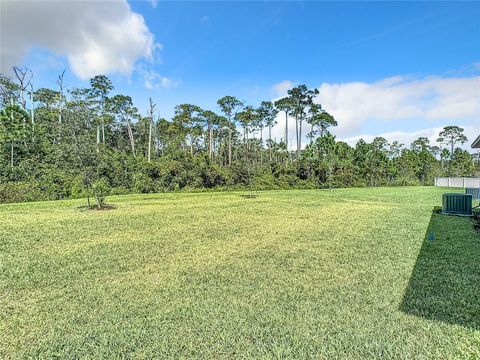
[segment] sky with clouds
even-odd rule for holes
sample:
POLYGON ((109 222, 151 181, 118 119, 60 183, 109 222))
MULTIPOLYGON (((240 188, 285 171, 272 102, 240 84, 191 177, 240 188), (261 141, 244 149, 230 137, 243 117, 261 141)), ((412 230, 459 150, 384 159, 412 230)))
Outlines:
MULTIPOLYGON (((176 104, 187 102, 217 111, 216 100, 225 95, 234 95, 252 105, 281 97, 294 85, 304 83, 319 90, 318 102, 337 119, 339 125, 334 131, 336 136, 353 144, 361 137, 367 140, 379 135, 409 144, 415 137, 426 136, 434 140, 440 128, 450 124, 462 126, 472 141, 480 132, 480 2, 337 2, 232 2, 98 1, 16 1, 2 0, 0 15, 1 72, 8 74, 12 65, 28 66, 34 71, 34 86, 54 87, 57 75, 66 69, 66 86, 88 86, 88 79, 98 73, 106 74, 114 81, 115 93, 131 94, 140 110, 145 111, 150 96, 157 102, 161 117, 170 117, 176 104)), ((283 136, 283 122, 272 131, 277 140, 283 136)))

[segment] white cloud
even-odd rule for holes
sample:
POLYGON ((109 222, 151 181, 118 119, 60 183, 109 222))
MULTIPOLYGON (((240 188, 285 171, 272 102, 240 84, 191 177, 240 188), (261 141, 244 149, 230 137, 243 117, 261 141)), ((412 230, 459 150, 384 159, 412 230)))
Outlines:
MULTIPOLYGON (((374 135, 364 134, 342 139, 344 141, 353 147, 361 139, 370 142, 377 136, 383 137, 389 142, 397 141, 403 144, 407 147, 411 145, 412 142, 420 137, 425 137, 429 139, 431 145, 439 145, 436 142, 443 127, 436 127, 434 128, 427 128, 411 132, 397 131, 382 133, 374 135)), ((462 126, 464 132, 470 140, 461 146, 465 149, 470 149, 470 144, 474 141, 476 134, 480 134, 480 124, 477 126, 472 125, 462 126)))
POLYGON ((144 70, 140 69, 139 71, 142 76, 144 81, 144 85, 147 89, 152 90, 162 88, 169 89, 180 85, 180 82, 161 75, 153 70, 144 70))
POLYGON ((115 72, 130 74, 136 61, 141 58, 153 60, 155 50, 158 46, 140 14, 133 12, 126 0, 106 1, 28 1, 1 1, 1 72, 8 73, 13 65, 19 65, 32 48, 44 48, 58 55, 66 57, 74 73, 81 79, 87 79, 97 74, 105 74, 115 72))
POLYGON ((320 93, 317 100, 329 112, 334 115, 339 124, 336 133, 342 136, 351 136, 361 130, 362 125, 371 120, 393 121, 412 120, 417 120, 426 122, 438 120, 449 121, 480 121, 480 76, 448 78, 432 77, 420 79, 414 79, 399 76, 381 80, 373 83, 357 82, 333 84, 323 83, 319 88, 320 93))
MULTIPOLYGON (((420 137, 427 137, 430 141, 432 145, 437 145, 436 142, 439 132, 443 130, 443 126, 427 128, 414 131, 402 131, 380 132, 372 134, 363 133, 348 137, 337 136, 337 141, 344 141, 353 147, 361 138, 367 142, 371 142, 375 137, 379 136, 384 138, 390 143, 396 140, 408 147, 416 139, 420 137)), ((457 125, 464 129, 464 133, 469 140, 460 147, 471 151, 470 145, 480 133, 480 122, 466 125, 456 122, 451 123, 457 125)), ((285 116, 282 112, 277 118, 277 123, 272 129, 272 138, 278 141, 283 140, 285 136, 285 116)), ((289 117, 289 145, 290 150, 296 149, 295 130, 295 120, 289 117)), ((302 149, 308 144, 309 140, 306 135, 310 130, 309 124, 305 124, 302 128, 302 149)))
MULTIPOLYGON (((438 133, 444 125, 456 125, 464 127, 466 136, 472 141, 480 132, 480 76, 441 78, 443 77, 430 77, 418 79, 408 77, 399 76, 387 78, 373 83, 360 82, 340 83, 322 83, 319 88, 320 93, 317 99, 324 109, 334 115, 339 125, 332 132, 336 135, 338 140, 344 140, 353 145, 361 138, 369 142, 376 136, 382 136, 390 141, 397 140, 409 145, 412 141, 421 136, 426 136, 432 141, 436 140, 438 133), (379 127, 378 133, 365 133, 362 128, 373 120, 379 127), (411 126, 412 120, 417 124, 417 130, 411 132, 403 131, 402 123, 408 121, 411 126), (392 123, 398 124, 399 131, 390 132, 382 131, 382 121, 392 129, 392 123)), ((272 130, 272 136, 278 140, 285 137, 285 114, 281 112, 277 118, 278 123, 272 130)), ((295 124, 294 119, 289 119, 289 148, 295 149, 295 124)), ((292 87, 292 82, 284 81, 272 87, 278 94, 292 87)), ((310 130, 309 124, 305 124, 302 128, 302 142, 304 147, 308 141, 305 136, 310 130)), ((469 149, 469 142, 464 146, 469 149)))
POLYGON ((272 89, 274 93, 277 97, 282 97, 287 95, 287 91, 293 88, 294 86, 293 82, 289 80, 285 80, 273 85, 272 89))
POLYGON ((158 2, 160 1, 156 0, 148 0, 148 1, 152 7, 153 8, 155 9, 158 5, 158 2))

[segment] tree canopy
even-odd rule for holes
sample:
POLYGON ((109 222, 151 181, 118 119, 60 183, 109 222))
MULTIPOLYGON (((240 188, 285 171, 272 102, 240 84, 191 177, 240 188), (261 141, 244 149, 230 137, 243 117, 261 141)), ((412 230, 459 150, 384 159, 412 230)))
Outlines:
POLYGON ((423 137, 417 139, 407 148, 397 140, 390 143, 384 138, 377 137, 370 143, 360 139, 354 147, 336 139, 332 131, 342 119, 337 119, 317 102, 318 90, 299 85, 288 91, 288 96, 274 102, 264 101, 257 105, 247 104, 233 96, 225 96, 217 101, 218 108, 204 109, 198 105, 185 103, 177 105, 172 119, 159 118, 155 103, 150 99, 150 109, 144 114, 140 113, 130 95, 115 93, 111 79, 103 75, 93 77, 88 88, 64 89, 62 73, 57 80, 57 88, 26 89, 24 84, 2 75, 0 79, 0 201, 20 201, 64 198, 90 195, 96 189, 97 193, 157 192, 187 189, 227 188, 236 189, 250 186, 261 189, 274 188, 308 188, 431 184, 433 177, 444 175, 470 176, 479 174, 479 158, 458 147, 467 141, 463 129, 457 126, 448 126, 443 129, 436 144, 423 137), (281 138, 274 137, 272 129, 277 125, 283 128, 281 138), (295 124, 294 134, 290 134, 289 121, 295 124), (308 145, 301 144, 305 134, 309 139, 308 145), (301 134, 306 125, 310 127, 310 133, 301 134), (292 147, 289 138, 295 139, 292 147), (30 95, 32 101, 24 101, 30 95))

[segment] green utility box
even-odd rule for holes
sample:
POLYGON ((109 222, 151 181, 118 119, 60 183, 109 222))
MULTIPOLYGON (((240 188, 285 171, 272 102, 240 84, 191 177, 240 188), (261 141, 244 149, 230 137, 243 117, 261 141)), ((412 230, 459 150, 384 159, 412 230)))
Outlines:
POLYGON ((447 214, 460 215, 472 215, 472 205, 473 197, 471 194, 453 193, 445 193, 443 195, 442 208, 442 212, 447 214))

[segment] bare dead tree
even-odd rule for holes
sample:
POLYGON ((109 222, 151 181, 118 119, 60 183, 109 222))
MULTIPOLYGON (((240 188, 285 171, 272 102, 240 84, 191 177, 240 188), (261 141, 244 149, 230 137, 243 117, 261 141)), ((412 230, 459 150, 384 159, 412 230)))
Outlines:
POLYGON ((33 94, 34 90, 33 89, 33 83, 30 83, 30 100, 31 112, 30 110, 31 116, 32 130, 34 130, 35 126, 35 118, 34 103, 34 99, 33 94))
POLYGON ((131 146, 133 156, 136 157, 135 148, 135 143, 133 135, 133 133, 130 121, 127 116, 126 122, 127 126, 127 130, 131 146))
POLYGON ((15 76, 17 79, 19 84, 20 98, 20 104, 25 110, 26 106, 26 100, 24 94, 26 90, 29 86, 33 77, 33 73, 30 69, 26 68, 22 68, 15 66, 14 65, 13 69, 15 76))
POLYGON ((152 136, 153 118, 155 110, 156 104, 151 100, 153 99, 149 98, 149 128, 148 147, 148 162, 152 161, 151 160, 151 148, 152 136))
MULTIPOLYGON (((12 170, 14 166, 14 141, 12 138, 11 142, 11 146, 10 163, 12 170)), ((11 101, 10 118, 11 122, 13 123, 14 118, 13 115, 13 109, 14 101, 12 96, 11 101)))
MULTIPOLYGON (((162 150, 163 152, 164 145, 162 142, 161 134, 157 132, 157 126, 154 129, 155 134, 156 138, 156 147, 157 147, 156 151, 157 155, 162 155, 162 150)), ((158 114, 157 117, 157 125, 160 119, 160 114, 158 114)), ((161 130, 159 129, 158 129, 159 132, 161 130)))
POLYGON ((64 83, 64 75, 66 71, 66 68, 57 78, 56 82, 59 88, 59 114, 58 116, 59 120, 59 124, 63 123, 62 122, 63 103, 64 99, 63 97, 64 83))

